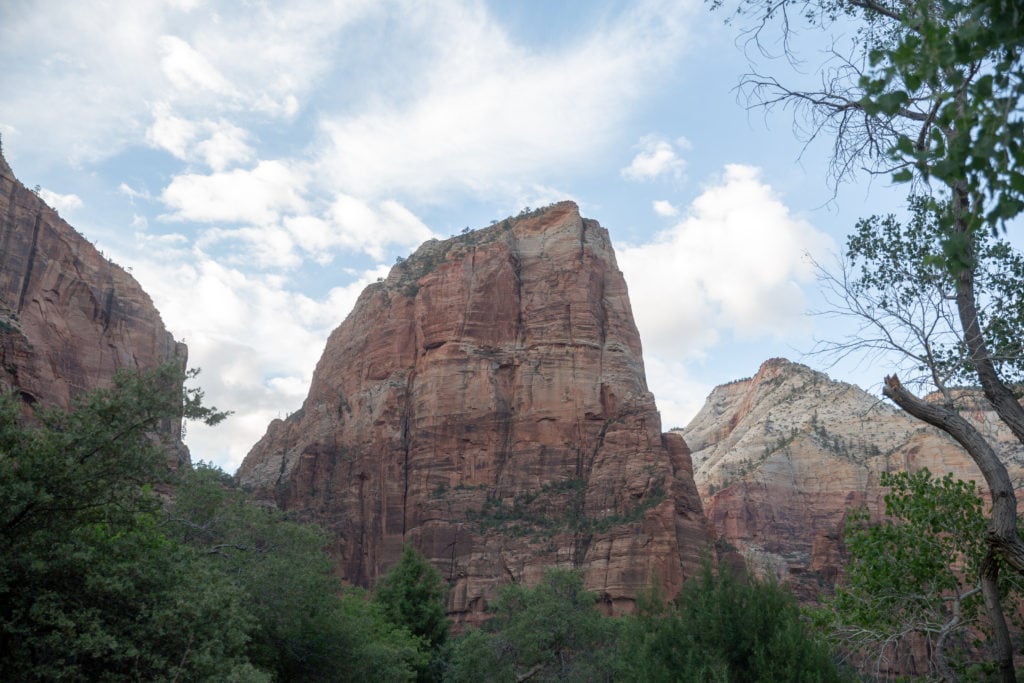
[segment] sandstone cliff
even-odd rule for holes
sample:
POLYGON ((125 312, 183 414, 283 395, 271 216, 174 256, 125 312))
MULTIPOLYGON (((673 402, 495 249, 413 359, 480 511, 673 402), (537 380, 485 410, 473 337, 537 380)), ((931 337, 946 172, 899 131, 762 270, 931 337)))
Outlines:
MULTIPOLYGON (((884 490, 878 484, 880 472, 926 468, 939 475, 952 472, 958 477, 984 483, 974 464, 953 440, 850 384, 831 381, 826 375, 780 358, 765 362, 754 377, 718 387, 710 395, 702 410, 682 432, 692 451, 695 475, 708 517, 716 532, 748 558, 752 568, 770 571, 793 584, 804 598, 812 598, 821 587, 831 587, 844 562, 841 535, 847 509, 864 504, 877 513, 884 510, 884 490)), ((999 431, 995 418, 977 406, 966 414, 1001 445, 1004 460, 1017 482, 1024 476, 1024 450, 1008 432, 999 431)))
POLYGON ((678 436, 660 434, 660 419, 645 381, 640 344, 626 290, 606 231, 569 202, 444 241, 431 240, 361 295, 351 315, 331 334, 302 408, 285 420, 275 420, 238 470, 239 481, 330 529, 340 570, 347 580, 367 586, 396 562, 404 542, 412 542, 451 582, 449 611, 466 620, 478 617, 497 587, 510 581, 537 581, 546 566, 582 567, 587 588, 600 592, 608 610, 629 609, 637 592, 655 575, 670 595, 693 570, 710 541, 685 442, 678 436))
MULTIPOLYGON (((186 363, 187 350, 166 330, 150 298, 131 275, 102 256, 87 240, 14 177, 10 167, 0 154, 0 385, 17 391, 27 406, 41 404, 68 408, 75 397, 88 390, 108 385, 115 372, 120 368, 148 369, 169 361, 186 363)), ((187 451, 181 446, 177 456, 186 460, 187 451)))

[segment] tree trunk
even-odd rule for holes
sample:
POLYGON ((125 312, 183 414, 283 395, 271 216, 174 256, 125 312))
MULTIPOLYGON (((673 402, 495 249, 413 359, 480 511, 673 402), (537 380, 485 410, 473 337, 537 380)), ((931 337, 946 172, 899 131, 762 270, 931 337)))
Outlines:
POLYGON ((1011 480, 1005 467, 992 447, 980 432, 957 412, 946 407, 921 400, 905 388, 896 376, 885 377, 884 394, 909 414, 949 434, 965 449, 979 468, 988 486, 992 501, 992 507, 986 539, 1012 568, 1024 575, 1024 544, 1017 534, 1016 498, 1011 480))
POLYGON ((991 545, 980 567, 980 578, 984 600, 989 617, 992 622, 993 638, 995 642, 996 656, 1000 672, 1000 680, 1004 683, 1016 683, 1016 679, 1013 658, 1014 651, 1005 619, 1002 609, 998 586, 998 574, 1001 567, 998 558, 991 545))
MULTIPOLYGON (((1018 439, 1024 444, 1024 409, 1012 392, 999 377, 983 336, 977 307, 974 280, 974 267, 960 268, 956 283, 956 304, 966 346, 984 393, 1001 419, 1018 439)), ((952 212, 954 223, 954 232, 969 238, 972 229, 968 221, 969 205, 966 183, 960 182, 953 186, 952 212)), ((968 248, 966 259, 970 264, 974 258, 973 249, 968 248)))
POLYGON ((996 583, 1000 556, 1019 573, 1024 574, 1024 545, 1016 531, 1016 500, 1011 480, 1005 467, 992 447, 980 432, 957 412, 946 407, 923 401, 904 388, 896 376, 885 377, 883 393, 909 414, 949 434, 967 451, 982 472, 991 493, 992 507, 986 538, 989 548, 982 566, 981 579, 986 608, 993 627, 1001 675, 1003 683, 1016 682, 1012 650, 996 583))

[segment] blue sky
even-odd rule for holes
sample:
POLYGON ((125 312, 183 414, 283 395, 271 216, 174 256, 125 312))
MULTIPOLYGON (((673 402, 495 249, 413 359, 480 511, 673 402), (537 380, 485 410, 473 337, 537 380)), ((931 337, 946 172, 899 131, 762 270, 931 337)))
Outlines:
MULTIPOLYGON (((191 426, 188 441, 194 456, 233 471, 270 420, 299 408, 328 333, 345 318, 360 290, 428 237, 443 237, 555 200, 572 199, 611 232, 643 339, 648 379, 667 427, 685 425, 715 385, 754 373, 763 360, 779 355, 799 360, 817 337, 835 332, 805 312, 819 303, 807 253, 826 261, 859 216, 895 209, 903 192, 879 177, 833 188, 827 180, 828 139, 807 146, 793 134, 791 113, 748 112, 733 90, 749 59, 722 17, 696 1, 576 2, 437 0, 294 0, 287 2, 7 0, 0 5, 0 126, 5 154, 20 179, 41 193, 67 220, 143 283, 175 337, 185 340, 210 402, 237 413, 217 429, 191 426)), ((871 389, 887 368, 837 366, 831 374, 871 389)), ((814 78, 819 36, 802 37, 809 57, 799 78, 814 78)), ((792 67, 758 58, 762 67, 785 76, 792 67)))

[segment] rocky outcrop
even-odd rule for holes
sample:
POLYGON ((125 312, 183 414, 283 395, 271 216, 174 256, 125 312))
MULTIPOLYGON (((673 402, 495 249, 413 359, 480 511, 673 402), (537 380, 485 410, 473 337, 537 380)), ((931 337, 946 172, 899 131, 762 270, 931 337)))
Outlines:
MULTIPOLYGON (((879 485, 880 472, 926 468, 940 476, 952 471, 957 477, 977 481, 985 491, 978 469, 955 441, 852 385, 830 380, 826 375, 780 358, 765 362, 754 377, 718 387, 712 392, 703 409, 681 433, 692 450, 695 475, 709 520, 719 535, 744 555, 753 569, 772 572, 793 584, 804 598, 813 598, 821 588, 832 587, 845 559, 841 539, 848 509, 865 504, 876 515, 884 511, 884 490, 879 485)), ((964 413, 1000 445, 1004 461, 1018 483, 1024 474, 1024 449, 1009 434, 998 429, 998 422, 975 400, 964 413)))
POLYGON ((709 540, 685 442, 679 436, 660 433, 660 418, 645 380, 640 344, 626 290, 606 231, 568 202, 444 241, 431 240, 362 293, 352 313, 330 336, 302 408, 285 420, 275 420, 245 459, 237 475, 243 484, 328 527, 341 573, 351 582, 367 586, 396 562, 404 543, 413 543, 451 582, 450 611, 462 619, 475 619, 499 586, 510 581, 536 581, 548 565, 582 568, 587 588, 600 592, 609 612, 631 607, 636 592, 655 576, 671 595, 700 560, 709 540))
MULTIPOLYGON (((75 397, 91 389, 108 386, 117 369, 149 369, 170 361, 185 364, 187 351, 165 328, 151 300, 132 276, 103 256, 41 199, 15 178, 9 166, 0 154, 0 385, 18 392, 27 407, 38 404, 68 408, 75 397)), ((187 460, 187 451, 179 442, 175 458, 187 460)))

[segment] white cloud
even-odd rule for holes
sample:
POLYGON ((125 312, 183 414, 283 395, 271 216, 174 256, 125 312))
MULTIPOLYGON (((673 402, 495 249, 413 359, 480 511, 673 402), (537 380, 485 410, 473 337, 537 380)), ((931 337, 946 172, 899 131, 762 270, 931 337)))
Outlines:
POLYGON ((647 244, 618 247, 618 262, 626 275, 634 311, 647 353, 665 359, 699 358, 727 332, 746 338, 765 336, 783 338, 807 327, 801 284, 813 281, 813 270, 804 255, 808 253, 820 256, 834 246, 830 238, 802 219, 793 216, 768 185, 759 178, 758 168, 729 164, 719 182, 706 188, 679 222, 647 244))
POLYGON ((662 424, 662 432, 677 427, 685 427, 700 410, 713 386, 693 379, 688 364, 678 359, 671 359, 653 355, 645 351, 645 372, 649 387, 655 397, 662 424))
POLYGON ((234 87, 206 57, 196 50, 186 41, 176 36, 164 35, 159 38, 158 45, 161 56, 160 65, 164 74, 178 90, 189 92, 193 97, 196 90, 205 90, 218 95, 233 95, 235 91, 234 87))
POLYGON ((0 75, 0 124, 20 146, 49 161, 80 163, 106 159, 151 137, 168 144, 175 154, 181 148, 153 115, 153 103, 166 103, 166 116, 189 122, 244 112, 291 119, 314 86, 321 83, 346 41, 340 37, 367 13, 383 11, 376 2, 365 0, 326 3, 319 0, 296 0, 285 3, 261 3, 259 7, 224 1, 175 0, 166 2, 98 3, 0 3, 0 60, 7 66, 0 75))
POLYGON ((250 170, 239 169, 207 175, 185 174, 176 176, 164 190, 161 198, 173 212, 166 217, 172 220, 187 220, 203 222, 229 222, 262 225, 276 223, 283 213, 303 212, 306 204, 299 194, 306 181, 304 174, 282 161, 262 161, 250 170))
POLYGON ((59 213, 69 213, 83 206, 83 202, 79 196, 75 194, 61 194, 44 188, 40 190, 39 195, 45 203, 54 209, 59 213))
POLYGON ((411 247, 435 236, 413 213, 396 201, 388 200, 378 203, 375 207, 354 197, 340 194, 331 206, 329 214, 332 221, 337 226, 336 239, 343 247, 363 251, 376 260, 383 259, 385 246, 396 245, 411 247))
POLYGON ((671 218, 679 215, 679 209, 666 200, 656 200, 652 203, 652 207, 655 213, 662 217, 671 218))
POLYGON ((514 43, 477 4, 448 3, 427 7, 409 3, 404 17, 417 61, 409 63, 409 81, 422 84, 403 91, 404 98, 391 101, 385 92, 359 113, 325 116, 321 125, 330 145, 321 160, 325 176, 357 197, 402 192, 424 200, 436 199, 438 193, 465 192, 480 195, 506 194, 510 185, 544 182, 549 169, 579 167, 606 144, 648 82, 682 47, 686 39, 682 20, 692 9, 685 3, 643 3, 632 8, 605 29, 575 41, 570 38, 558 51, 540 55, 514 43))
POLYGON ((249 135, 245 130, 226 121, 223 120, 205 125, 211 136, 196 146, 196 150, 214 171, 222 171, 234 163, 250 161, 254 156, 254 151, 246 142, 249 135))
POLYGON ((118 187, 118 192, 128 197, 133 204, 136 199, 141 199, 147 201, 151 200, 152 196, 144 189, 138 190, 132 187, 125 182, 121 182, 118 187))
POLYGON ((167 0, 169 5, 184 12, 190 12, 201 4, 204 0, 167 0))
POLYGON ((224 119, 216 121, 206 120, 194 121, 175 115, 167 102, 160 102, 153 107, 153 121, 146 132, 146 142, 153 147, 166 150, 179 159, 187 161, 201 159, 215 171, 222 171, 234 163, 249 161, 254 157, 254 151, 247 143, 249 132, 224 119))
POLYGON ((215 228, 205 230, 196 241, 196 247, 205 250, 227 243, 227 249, 219 256, 222 263, 243 267, 254 267, 260 269, 294 269, 301 265, 301 259, 294 249, 294 243, 291 236, 287 231, 276 225, 263 225, 231 229, 215 228))
POLYGON ((362 272, 350 283, 332 289, 318 300, 296 291, 287 279, 249 274, 218 262, 201 249, 188 246, 180 235, 137 235, 138 252, 130 256, 118 254, 115 259, 133 263, 133 273, 153 299, 169 329, 189 346, 190 365, 204 369, 197 382, 205 389, 209 403, 237 413, 215 429, 196 424, 189 425, 187 442, 195 459, 215 460, 228 470, 235 469, 251 446, 260 438, 271 420, 299 407, 308 388, 313 370, 331 330, 345 318, 366 285, 388 274, 385 266, 362 272))
POLYGON ((153 121, 146 132, 146 142, 154 147, 166 150, 179 159, 188 159, 189 149, 197 134, 196 125, 192 122, 171 113, 170 106, 166 103, 160 103, 153 107, 153 121))
POLYGON ((684 138, 680 138, 674 143, 656 136, 651 135, 643 137, 637 146, 641 149, 627 167, 621 170, 621 175, 625 178, 637 181, 649 181, 664 176, 680 181, 683 177, 686 165, 685 161, 677 154, 677 150, 689 149, 689 142, 684 138))
POLYGON ((320 216, 311 212, 294 189, 295 179, 282 168, 260 168, 275 162, 263 162, 251 172, 237 171, 206 176, 179 176, 164 192, 163 201, 176 211, 166 217, 172 220, 249 223, 245 226, 234 228, 213 227, 203 230, 196 242, 197 247, 207 250, 214 245, 227 245, 228 260, 237 265, 246 264, 260 268, 295 268, 302 265, 304 255, 323 265, 330 263, 337 251, 362 252, 379 262, 385 258, 385 248, 396 247, 407 250, 437 236, 408 209, 396 200, 368 202, 340 193, 320 216))
POLYGON ((691 367, 729 336, 749 340, 766 337, 783 340, 792 339, 808 330, 802 285, 813 281, 813 271, 804 254, 822 255, 835 247, 829 237, 804 220, 794 217, 770 187, 760 179, 758 168, 729 164, 720 178, 698 195, 675 225, 645 244, 617 246, 617 260, 627 280, 632 306, 643 343, 648 382, 655 395, 665 429, 686 425, 701 407, 711 387, 692 378, 691 367))

